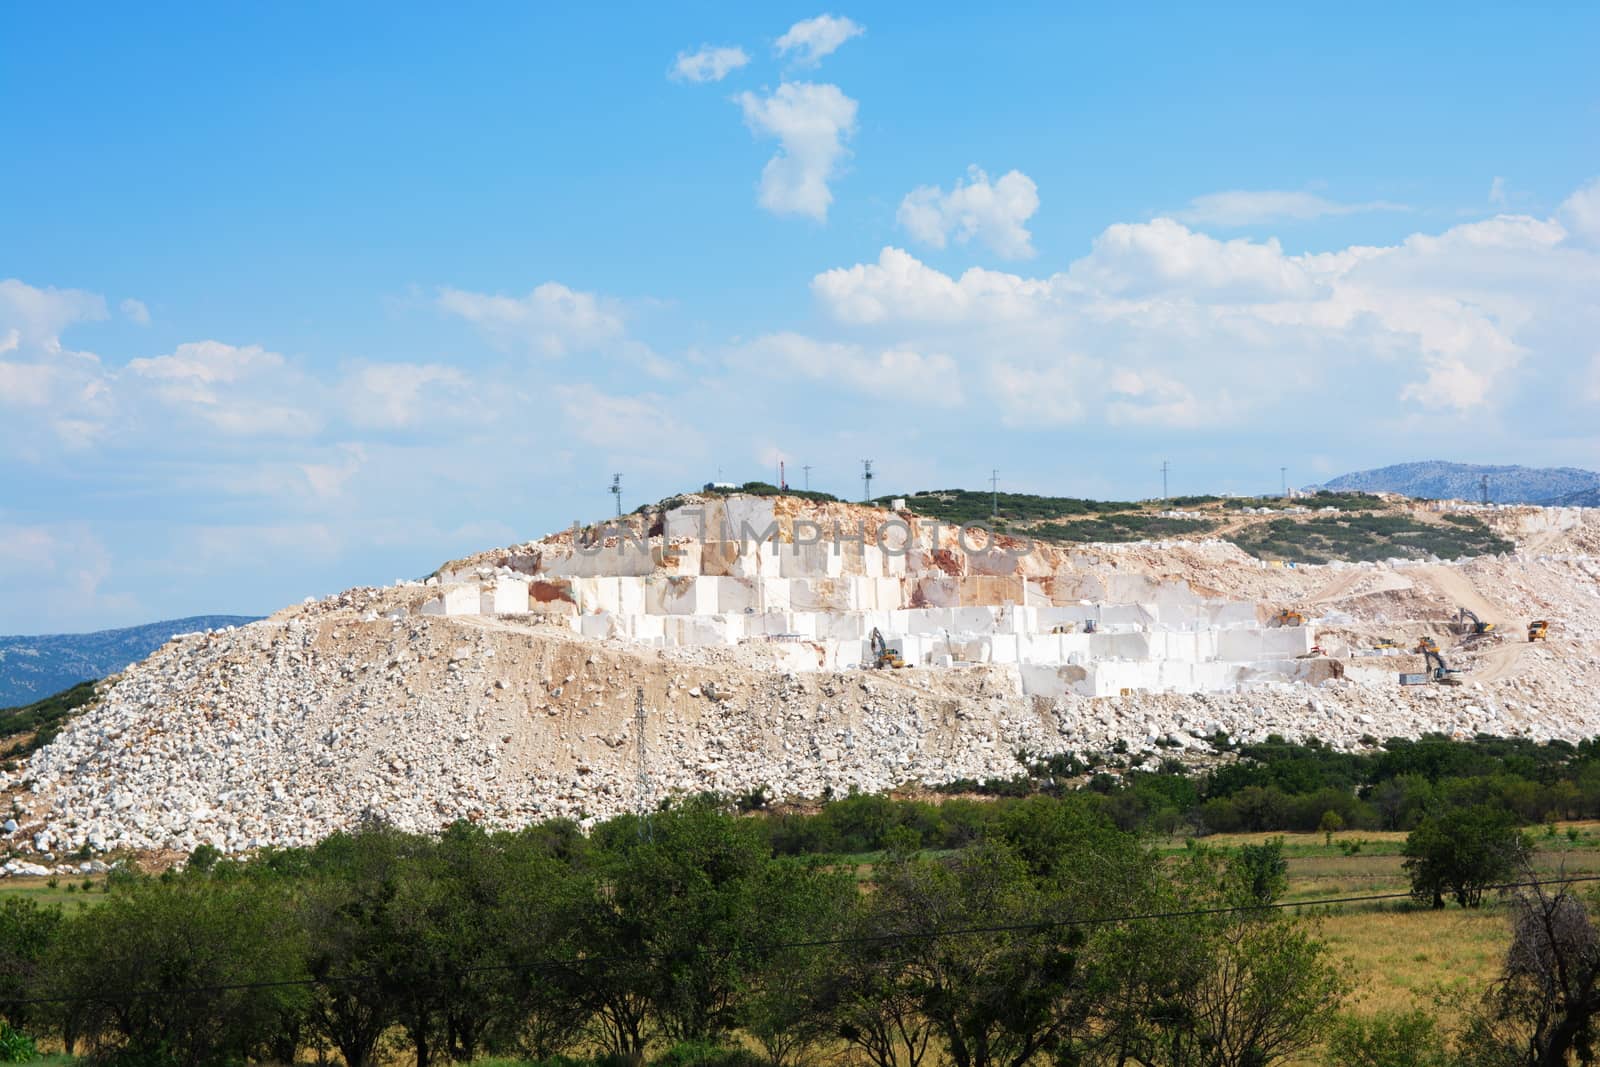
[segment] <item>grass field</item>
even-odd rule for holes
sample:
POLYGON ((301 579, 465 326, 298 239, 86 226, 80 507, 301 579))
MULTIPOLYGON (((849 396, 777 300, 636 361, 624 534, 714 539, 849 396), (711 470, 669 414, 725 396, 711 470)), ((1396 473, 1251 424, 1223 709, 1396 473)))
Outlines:
MULTIPOLYGON (((1282 837, 1289 868, 1289 888, 1284 900, 1308 904, 1300 913, 1350 966, 1357 988, 1348 1010, 1361 1014, 1418 1009, 1440 1011, 1439 994, 1476 994, 1495 978, 1509 943, 1509 916, 1503 902, 1491 896, 1479 910, 1464 910, 1452 905, 1441 912, 1419 907, 1405 900, 1317 906, 1318 899, 1407 892, 1408 884, 1401 855, 1404 833, 1347 832, 1334 835, 1330 846, 1321 834, 1265 834, 1219 835, 1205 839, 1207 846, 1228 849, 1282 837), (1360 840, 1360 852, 1345 856, 1338 843, 1360 840)), ((1558 824, 1554 835, 1534 830, 1534 867, 1542 875, 1600 876, 1600 822, 1558 824), (1568 839, 1568 828, 1578 831, 1577 841, 1568 839)), ((1162 842, 1162 849, 1180 853, 1186 846, 1181 838, 1162 842)))

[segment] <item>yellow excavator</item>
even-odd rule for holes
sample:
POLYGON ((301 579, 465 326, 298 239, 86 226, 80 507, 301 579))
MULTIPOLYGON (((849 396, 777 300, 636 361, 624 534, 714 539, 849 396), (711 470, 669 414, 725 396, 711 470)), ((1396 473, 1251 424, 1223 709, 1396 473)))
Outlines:
POLYGON ((1271 620, 1271 625, 1278 627, 1298 627, 1305 625, 1305 615, 1301 612, 1289 609, 1279 611, 1271 620))
POLYGON ((1528 625, 1528 639, 1530 643, 1537 641, 1548 641, 1549 622, 1545 620, 1533 620, 1528 625))
POLYGON ((1440 651, 1438 644, 1430 637, 1424 635, 1412 652, 1423 654, 1429 669, 1429 673, 1433 681, 1446 685, 1458 686, 1463 683, 1452 676, 1460 671, 1448 667, 1440 651))
POLYGON ((1466 636, 1483 636, 1495 632, 1495 624, 1491 622, 1483 622, 1472 610, 1460 606, 1456 618, 1456 622, 1466 636))
POLYGON ((888 647, 887 643, 880 630, 874 626, 870 638, 874 669, 880 669, 887 668, 902 669, 907 666, 900 653, 888 647))

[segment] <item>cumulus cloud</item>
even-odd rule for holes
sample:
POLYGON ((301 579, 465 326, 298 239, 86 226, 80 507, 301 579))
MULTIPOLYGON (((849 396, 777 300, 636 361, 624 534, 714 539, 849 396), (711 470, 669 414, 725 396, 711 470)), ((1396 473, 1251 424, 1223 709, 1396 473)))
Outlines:
POLYGON ((1600 177, 1591 181, 1576 191, 1563 202, 1558 212, 1559 218, 1575 239, 1596 246, 1600 246, 1600 177))
POLYGON ((469 322, 500 347, 524 349, 548 357, 561 357, 575 351, 590 350, 621 339, 627 331, 618 305, 593 293, 574 290, 557 282, 545 282, 521 298, 442 288, 436 301, 442 310, 469 322))
POLYGON ((896 215, 899 224, 918 241, 939 248, 945 248, 949 238, 963 244, 976 238, 1005 259, 1030 258, 1035 254, 1026 224, 1040 206, 1034 180, 1014 169, 992 183, 984 170, 972 165, 965 182, 958 180, 948 194, 936 186, 921 186, 905 196, 896 215))
POLYGON ((1271 415, 1287 396, 1316 397, 1316 412, 1345 411, 1345 421, 1360 421, 1378 407, 1453 419, 1501 407, 1529 373, 1580 378, 1600 316, 1591 296, 1600 286, 1600 256, 1578 244, 1588 206, 1584 189, 1563 205, 1559 220, 1507 215, 1410 237, 1391 247, 1352 246, 1324 253, 1289 255, 1276 240, 1218 240, 1171 219, 1109 225, 1085 255, 1061 271, 1041 278, 979 268, 949 276, 900 249, 884 248, 876 261, 820 272, 810 286, 821 313, 843 336, 826 338, 835 345, 868 335, 876 346, 922 351, 937 343, 965 380, 988 391, 1003 419, 1014 426, 1099 421, 1109 425, 1220 426, 1271 415))
POLYGON ((307 403, 297 373, 288 371, 283 356, 258 346, 236 346, 213 340, 180 344, 170 355, 132 360, 126 367, 133 380, 149 381, 155 395, 174 413, 200 419, 224 434, 246 436, 305 436, 315 432, 323 421, 307 403))
POLYGON ((844 143, 856 130, 857 103, 834 85, 784 82, 775 92, 763 97, 746 91, 735 98, 742 110, 746 124, 756 136, 777 138, 780 150, 764 167, 759 187, 759 203, 774 214, 799 214, 824 222, 833 199, 829 184, 847 153, 844 143))
POLYGON ((577 440, 591 447, 605 449, 614 455, 626 454, 645 455, 669 447, 675 452, 699 450, 700 432, 677 416, 669 399, 656 394, 623 395, 607 392, 587 383, 557 386, 554 390, 569 433, 577 440))
POLYGON ((935 407, 957 407, 963 402, 959 371, 953 359, 942 353, 924 353, 902 346, 871 348, 857 344, 820 341, 794 332, 767 335, 735 349, 729 356, 734 368, 754 367, 773 375, 842 385, 862 393, 935 407))
POLYGON ((151 321, 151 317, 147 307, 142 301, 132 298, 126 298, 120 302, 119 309, 127 318, 139 325, 148 325, 151 321))
POLYGON ((799 66, 815 66, 849 40, 864 33, 864 28, 849 18, 825 14, 793 24, 774 44, 779 56, 789 58, 799 66))
POLYGON ((468 384, 465 374, 455 368, 441 365, 396 362, 363 364, 347 377, 344 392, 350 420, 356 426, 384 429, 395 429, 413 426, 422 418, 427 400, 439 401, 443 396, 464 390, 468 384))
POLYGON ((1305 191, 1265 190, 1232 190, 1195 197, 1186 209, 1175 213, 1177 219, 1190 224, 1229 227, 1288 221, 1307 221, 1323 217, 1378 212, 1408 211, 1406 205, 1381 200, 1355 203, 1341 203, 1305 191))
POLYGON ((700 83, 720 81, 734 70, 744 67, 750 62, 750 58, 741 47, 703 45, 695 52, 679 52, 670 75, 678 80, 700 83))
POLYGON ((15 330, 15 345, 30 345, 52 351, 60 349, 59 336, 67 327, 79 322, 101 320, 107 317, 106 302, 102 296, 81 290, 31 286, 15 278, 0 280, 0 336, 7 336, 15 330))

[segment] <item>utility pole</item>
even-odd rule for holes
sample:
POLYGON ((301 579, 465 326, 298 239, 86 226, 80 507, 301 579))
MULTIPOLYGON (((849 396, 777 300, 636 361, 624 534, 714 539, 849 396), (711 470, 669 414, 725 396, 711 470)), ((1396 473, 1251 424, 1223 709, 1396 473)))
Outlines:
POLYGON ((1164 460, 1161 467, 1163 486, 1162 500, 1165 506, 1168 498, 1168 483, 1169 461, 1164 460))
POLYGON ((613 475, 613 481, 609 491, 615 497, 616 514, 619 519, 622 515, 621 498, 621 481, 622 475, 619 473, 613 475))
POLYGON ((870 503, 871 499, 870 485, 874 475, 872 469, 872 460, 868 459, 863 459, 863 465, 864 503, 870 503))
POLYGON ((642 838, 649 839, 651 835, 650 818, 651 792, 646 741, 646 709, 643 688, 636 688, 635 726, 636 736, 636 813, 638 817, 638 832, 642 838))
POLYGON ((991 517, 998 517, 998 493, 997 489, 998 479, 998 469, 993 469, 991 473, 992 507, 991 517))
POLYGON ((812 465, 803 465, 802 467, 804 479, 804 489, 809 493, 809 473, 812 468, 812 465))

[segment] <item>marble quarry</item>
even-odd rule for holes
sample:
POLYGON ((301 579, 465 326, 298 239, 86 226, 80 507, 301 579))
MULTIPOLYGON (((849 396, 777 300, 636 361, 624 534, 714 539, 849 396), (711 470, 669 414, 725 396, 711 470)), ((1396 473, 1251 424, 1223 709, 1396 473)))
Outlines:
POLYGON ((1323 680, 1334 668, 1329 660, 1310 657, 1313 639, 1308 627, 1270 627, 1259 605, 1202 595, 1180 579, 1161 580, 1073 562, 1062 549, 1042 549, 908 515, 847 529, 778 514, 771 498, 729 497, 669 511, 651 529, 599 528, 510 550, 495 565, 439 574, 421 611, 431 615, 556 616, 581 635, 663 648, 760 644, 778 664, 795 671, 833 671, 872 666, 871 634, 875 628, 912 669, 944 669, 978 664, 1015 670, 1023 693, 1044 697, 1116 695, 1134 690, 1183 693, 1230 690, 1262 683, 1323 680))

